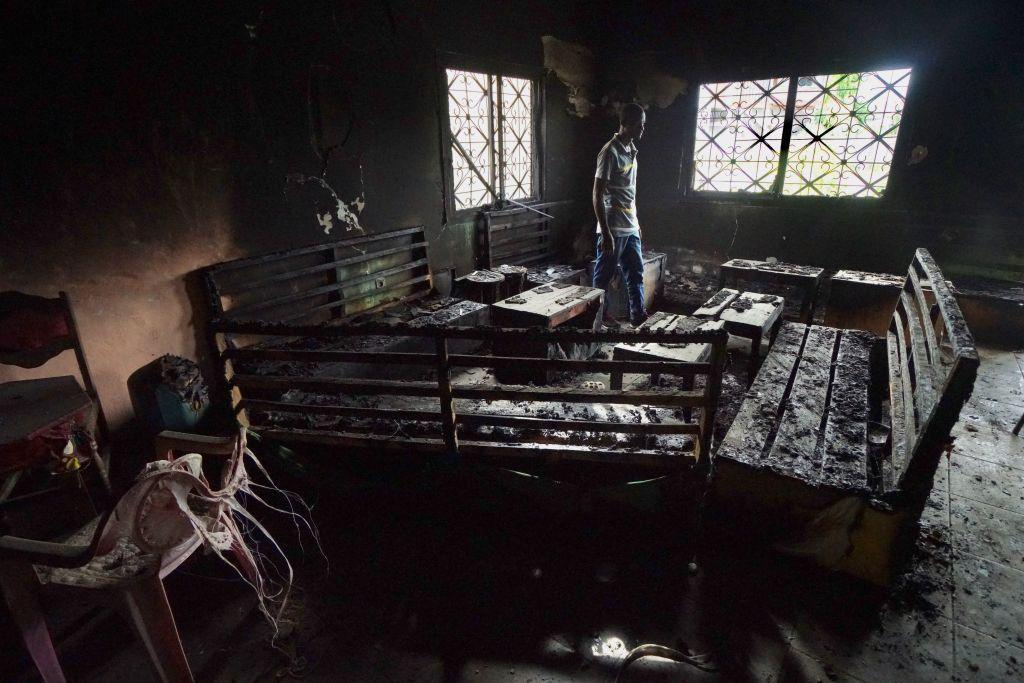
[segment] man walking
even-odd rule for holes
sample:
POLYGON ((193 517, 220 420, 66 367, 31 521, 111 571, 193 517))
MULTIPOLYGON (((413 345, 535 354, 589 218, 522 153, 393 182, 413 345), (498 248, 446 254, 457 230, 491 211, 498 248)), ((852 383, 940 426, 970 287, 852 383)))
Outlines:
MULTIPOLYGON (((630 103, 621 108, 619 132, 599 151, 592 196, 593 206, 597 219, 597 242, 593 286, 607 291, 608 286, 621 264, 628 296, 628 312, 630 324, 639 325, 647 317, 644 299, 641 232, 636 213, 637 148, 634 143, 642 137, 645 124, 645 112, 638 104, 630 103)), ((604 323, 613 322, 605 312, 604 323)))

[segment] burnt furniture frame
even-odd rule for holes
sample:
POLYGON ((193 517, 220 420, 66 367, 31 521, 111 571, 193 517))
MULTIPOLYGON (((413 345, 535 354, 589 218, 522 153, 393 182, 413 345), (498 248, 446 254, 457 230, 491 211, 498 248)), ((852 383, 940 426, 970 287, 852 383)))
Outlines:
MULTIPOLYGON (((482 269, 492 269, 500 265, 512 265, 535 266, 556 261, 555 245, 549 219, 535 211, 518 208, 480 211, 480 228, 478 242, 478 267, 482 269)), ((554 204, 539 204, 532 208, 544 212, 554 204)))
POLYGON ((868 332, 786 323, 718 450, 715 494, 731 514, 755 514, 761 522, 771 519, 774 532, 817 539, 817 551, 808 550, 814 543, 796 548, 825 564, 885 584, 909 557, 918 521, 930 494, 938 462, 951 444, 951 431, 971 393, 980 360, 972 337, 950 288, 927 250, 917 249, 883 340, 868 332), (868 400, 874 393, 889 401, 892 426, 885 444, 876 449, 869 438, 871 423, 883 417, 885 412, 868 400))
MULTIPOLYGON (((103 452, 110 444, 109 427, 84 352, 70 298, 66 292, 60 291, 57 298, 48 298, 15 291, 0 292, 0 323, 6 333, 17 327, 23 329, 24 333, 14 330, 9 336, 14 339, 0 348, 0 364, 13 365, 26 369, 39 367, 65 351, 73 351, 85 392, 72 377, 51 377, 3 384, 10 389, 18 388, 9 398, 15 399, 17 394, 27 401, 33 395, 39 404, 23 410, 15 408, 15 416, 22 421, 17 426, 27 440, 54 426, 61 416, 70 416, 87 402, 92 404, 101 448, 96 448, 93 443, 93 458, 104 487, 110 492, 109 466, 103 452)), ((4 485, 4 492, 9 494, 17 478, 4 485)))
POLYGON ((393 230, 224 262, 204 269, 202 273, 211 317, 282 322, 319 322, 325 320, 345 321, 356 316, 380 312, 400 304, 417 300, 432 293, 432 279, 428 261, 428 243, 422 226, 393 230))
POLYGON ((773 263, 743 259, 732 259, 720 265, 719 288, 725 288, 727 284, 732 284, 738 289, 738 282, 743 281, 754 283, 766 283, 799 288, 803 295, 798 320, 809 324, 813 319, 816 300, 825 272, 823 268, 782 263, 773 263))
POLYGON ((373 322, 335 326, 322 325, 302 326, 217 320, 211 324, 218 338, 233 335, 336 338, 382 335, 422 337, 433 341, 434 352, 421 353, 273 350, 260 347, 231 348, 222 342, 220 358, 232 397, 232 408, 241 424, 270 438, 341 446, 439 453, 494 462, 596 462, 646 469, 675 470, 685 466, 709 466, 714 419, 720 392, 727 337, 725 330, 678 332, 657 330, 607 331, 522 328, 419 326, 373 322), (700 363, 574 360, 448 353, 450 344, 464 339, 494 343, 498 338, 526 345, 633 342, 708 343, 714 347, 710 359, 700 363), (592 390, 570 387, 463 384, 452 382, 452 371, 469 368, 518 369, 596 373, 635 372, 707 377, 700 391, 650 391, 592 390), (459 408, 459 400, 529 402, 598 403, 702 409, 699 421, 639 423, 488 414, 484 411, 459 408), (578 435, 590 433, 692 435, 694 442, 693 457, 644 448, 618 449, 584 445, 556 444, 527 435, 516 442, 462 438, 458 432, 464 428, 520 428, 526 430, 562 430, 578 435), (310 371, 305 377, 235 373, 236 363, 285 361, 316 364, 367 363, 384 367, 415 366, 434 370, 436 379, 425 381, 353 378, 310 371), (304 415, 326 415, 377 420, 403 420, 440 426, 440 437, 428 438, 275 426, 260 418, 270 412, 304 415), (365 407, 289 400, 283 393, 290 390, 333 392, 344 396, 371 395, 398 401, 424 398, 437 399, 436 408, 412 410, 388 405, 365 407))

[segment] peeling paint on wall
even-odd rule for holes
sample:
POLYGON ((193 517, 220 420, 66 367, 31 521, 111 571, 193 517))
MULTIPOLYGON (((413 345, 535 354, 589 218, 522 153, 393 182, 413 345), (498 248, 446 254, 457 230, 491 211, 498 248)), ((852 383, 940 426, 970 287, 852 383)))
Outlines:
POLYGON ((365 191, 361 190, 360 194, 350 202, 343 201, 327 181, 322 178, 295 173, 286 175, 286 181, 289 187, 294 186, 300 187, 313 185, 322 189, 329 195, 329 200, 325 197, 317 197, 315 201, 317 222, 323 229, 325 234, 330 234, 334 226, 335 217, 342 224, 346 226, 346 232, 354 230, 365 233, 359 221, 359 215, 365 207, 365 191))
POLYGON ((656 72, 642 74, 637 78, 636 87, 636 93, 638 101, 645 106, 656 106, 662 109, 669 107, 679 97, 687 92, 687 81, 666 73, 656 72))
POLYGON ((544 69, 553 74, 568 88, 568 114, 579 117, 586 117, 590 115, 594 107, 590 97, 595 82, 593 53, 584 46, 561 40, 546 34, 542 39, 544 54, 544 69))

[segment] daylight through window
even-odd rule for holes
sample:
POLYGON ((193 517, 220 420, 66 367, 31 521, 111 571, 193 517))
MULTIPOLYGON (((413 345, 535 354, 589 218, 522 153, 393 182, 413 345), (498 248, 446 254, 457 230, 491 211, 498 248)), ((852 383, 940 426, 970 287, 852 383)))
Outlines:
POLYGON ((453 194, 456 209, 474 208, 495 201, 499 196, 520 201, 534 197, 534 127, 533 82, 528 79, 448 69, 447 78, 452 167, 453 194))
POLYGON ((881 197, 886 187, 910 79, 910 69, 798 77, 794 88, 789 77, 729 83, 703 84, 700 89, 695 136, 692 188, 699 191, 767 193, 781 191, 784 195, 881 197), (789 97, 793 97, 791 119, 786 114, 789 97), (788 128, 790 133, 786 142, 783 132, 788 128))

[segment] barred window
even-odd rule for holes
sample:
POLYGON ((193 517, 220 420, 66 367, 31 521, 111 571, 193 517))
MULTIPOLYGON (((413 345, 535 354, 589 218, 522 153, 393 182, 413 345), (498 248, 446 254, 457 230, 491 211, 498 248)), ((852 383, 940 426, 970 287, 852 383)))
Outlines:
POLYGON ((886 187, 910 79, 911 69, 893 70, 706 84, 700 86, 694 149, 692 187, 695 191, 772 193, 787 195, 881 197, 886 187))
POLYGON ((452 192, 456 209, 475 208, 502 198, 521 201, 535 197, 534 164, 535 153, 534 128, 534 80, 501 75, 446 69, 452 169, 452 192))

